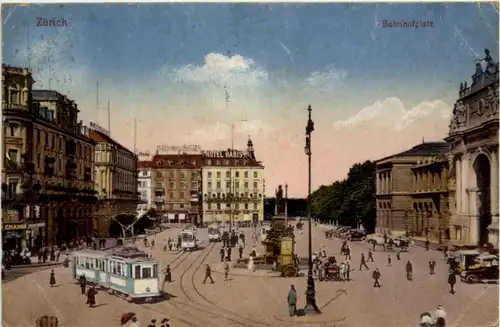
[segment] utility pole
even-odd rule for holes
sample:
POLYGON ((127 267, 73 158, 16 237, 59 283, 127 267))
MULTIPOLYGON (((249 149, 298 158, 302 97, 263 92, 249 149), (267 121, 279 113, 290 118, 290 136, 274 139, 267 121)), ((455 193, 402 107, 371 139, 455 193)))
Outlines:
POLYGON ((96 84, 96 123, 99 124, 99 81, 97 81, 96 84))
POLYGON ((110 105, 110 101, 108 100, 107 112, 108 116, 108 128, 109 136, 111 136, 111 116, 110 105))

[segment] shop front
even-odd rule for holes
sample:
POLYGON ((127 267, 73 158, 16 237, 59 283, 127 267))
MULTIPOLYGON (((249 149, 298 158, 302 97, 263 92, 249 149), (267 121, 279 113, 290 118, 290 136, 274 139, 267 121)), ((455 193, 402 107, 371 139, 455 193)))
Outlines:
POLYGON ((2 228, 3 250, 12 251, 12 250, 20 252, 23 249, 27 247, 26 232, 27 227, 28 227, 26 223, 9 223, 7 224, 3 224, 2 228))

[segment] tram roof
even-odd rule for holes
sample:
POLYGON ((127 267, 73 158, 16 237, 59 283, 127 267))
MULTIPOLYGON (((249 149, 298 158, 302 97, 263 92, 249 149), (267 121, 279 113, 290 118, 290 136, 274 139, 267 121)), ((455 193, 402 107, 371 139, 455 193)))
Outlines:
POLYGON ((81 250, 73 252, 72 255, 86 256, 97 257, 101 257, 103 258, 109 256, 112 252, 109 250, 99 250, 87 249, 83 249, 85 250, 81 250))

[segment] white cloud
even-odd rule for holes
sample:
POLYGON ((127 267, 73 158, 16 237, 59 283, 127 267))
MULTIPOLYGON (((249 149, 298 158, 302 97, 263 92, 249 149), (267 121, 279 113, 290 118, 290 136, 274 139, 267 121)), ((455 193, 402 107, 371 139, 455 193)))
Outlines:
POLYGON ((403 130, 407 126, 420 119, 428 117, 444 120, 449 119, 452 111, 450 107, 446 105, 443 101, 437 100, 430 102, 423 102, 407 111, 402 103, 398 98, 392 97, 384 100, 378 101, 372 105, 363 109, 353 116, 345 120, 338 121, 334 123, 334 127, 338 129, 343 128, 350 128, 367 123, 371 126, 391 128, 397 131, 403 130))
POLYGON ((338 69, 331 65, 329 65, 324 72, 316 71, 312 72, 306 80, 309 89, 315 89, 319 91, 327 91, 341 87, 344 83, 347 73, 345 70, 338 69))
POLYGON ((178 68, 172 70, 170 74, 175 81, 186 83, 199 83, 220 86, 226 85, 231 86, 255 86, 267 81, 268 77, 267 71, 259 67, 252 59, 246 58, 236 54, 231 56, 226 56, 222 54, 214 53, 209 53, 205 58, 203 65, 195 65, 191 64, 178 68))

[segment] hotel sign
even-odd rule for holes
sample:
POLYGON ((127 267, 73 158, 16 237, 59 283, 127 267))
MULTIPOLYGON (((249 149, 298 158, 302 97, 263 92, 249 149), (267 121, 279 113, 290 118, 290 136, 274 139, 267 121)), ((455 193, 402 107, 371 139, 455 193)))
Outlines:
POLYGON ((242 158, 246 158, 247 156, 245 152, 237 150, 228 150, 226 151, 204 151, 202 152, 203 156, 207 157, 208 158, 235 158, 239 159, 242 158))

